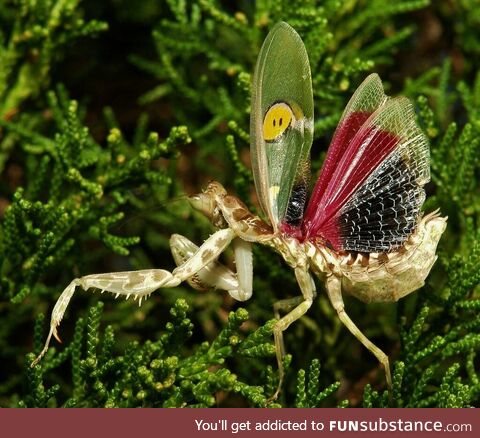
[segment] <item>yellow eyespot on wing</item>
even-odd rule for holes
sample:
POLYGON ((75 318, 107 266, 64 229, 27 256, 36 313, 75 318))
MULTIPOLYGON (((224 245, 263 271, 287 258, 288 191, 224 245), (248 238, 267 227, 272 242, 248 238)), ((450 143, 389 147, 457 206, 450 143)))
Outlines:
POLYGON ((271 106, 266 112, 263 123, 263 136, 265 141, 273 141, 283 134, 295 119, 295 117, 291 107, 282 101, 271 106))

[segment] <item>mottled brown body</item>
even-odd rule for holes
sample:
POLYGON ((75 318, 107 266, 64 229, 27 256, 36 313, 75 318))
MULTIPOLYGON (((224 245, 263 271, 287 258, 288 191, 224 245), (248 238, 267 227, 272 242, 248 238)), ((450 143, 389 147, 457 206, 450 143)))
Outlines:
POLYGON ((274 312, 278 321, 273 330, 280 376, 280 381, 277 391, 272 398, 277 398, 283 379, 283 331, 308 311, 316 294, 315 284, 312 273, 323 282, 330 301, 342 322, 358 340, 375 355, 384 368, 388 388, 392 385, 388 356, 367 338, 348 316, 344 307, 342 292, 348 293, 365 302, 393 302, 421 287, 436 259, 435 250, 446 225, 446 219, 435 213, 428 214, 418 223, 415 230, 402 247, 388 253, 338 253, 324 245, 320 240, 300 241, 279 231, 275 233, 271 226, 255 215, 237 198, 228 194, 219 182, 211 182, 203 192, 189 199, 193 207, 204 214, 218 230, 199 247, 183 236, 173 235, 170 240, 172 254, 178 266, 173 272, 157 269, 88 275, 73 280, 61 294, 52 312, 49 334, 43 350, 32 364, 33 367, 46 352, 52 335, 58 339, 57 330, 76 287, 85 289, 97 289, 140 301, 161 287, 177 287, 182 281, 186 281, 194 288, 201 291, 211 288, 226 290, 235 300, 244 301, 252 296, 253 269, 251 243, 256 242, 275 249, 294 271, 302 295, 281 300, 274 304, 274 312), (218 256, 231 244, 234 250, 236 273, 217 261, 218 256), (279 311, 286 312, 283 317, 279 311))
POLYGON ((226 224, 242 239, 263 244, 271 247, 281 254, 289 266, 293 268, 309 266, 319 278, 325 280, 326 276, 333 275, 341 278, 342 290, 365 302, 394 302, 423 286, 426 278, 436 259, 436 248, 439 240, 446 227, 446 218, 440 217, 438 212, 428 214, 419 223, 415 231, 400 249, 387 253, 338 253, 319 242, 312 241, 300 242, 297 239, 280 234, 274 234, 272 227, 257 216, 253 215, 239 199, 226 193, 225 189, 217 182, 211 182, 202 195, 211 198, 207 203, 219 207, 214 216, 206 216, 219 224, 217 214, 221 214, 226 224))
MULTIPOLYGON (((214 224, 226 226, 233 231, 238 238, 250 242, 257 242, 270 247, 282 255, 283 259, 295 272, 303 296, 281 300, 273 307, 278 321, 274 331, 281 381, 283 377, 282 358, 284 354, 283 331, 308 310, 316 294, 314 281, 309 272, 313 272, 325 285, 328 296, 341 321, 377 358, 384 368, 388 387, 392 386, 388 356, 368 339, 348 316, 344 307, 342 292, 346 292, 364 302, 394 302, 422 287, 436 259, 436 248, 440 238, 446 227, 446 218, 440 217, 439 212, 430 213, 420 220, 414 231, 400 248, 387 253, 361 253, 337 252, 323 244, 321 240, 310 240, 302 242, 295 238, 279 232, 275 233, 270 226, 257 216, 253 215, 241 201, 227 194, 224 188, 217 182, 212 182, 202 194, 193 198, 192 204, 210 218, 214 224), (290 312, 281 318, 279 310, 290 312)), ((280 385, 274 397, 278 395, 280 385)))

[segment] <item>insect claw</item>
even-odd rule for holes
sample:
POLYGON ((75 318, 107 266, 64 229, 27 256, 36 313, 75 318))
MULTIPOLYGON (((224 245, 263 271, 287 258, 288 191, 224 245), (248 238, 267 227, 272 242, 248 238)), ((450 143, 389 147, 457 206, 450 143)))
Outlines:
POLYGON ((115 297, 117 299, 120 295, 120 293, 117 293, 115 297))
POLYGON ((52 333, 56 340, 60 343, 62 343, 62 341, 58 334, 57 330, 55 329, 57 328, 55 328, 52 333))
POLYGON ((128 300, 131 294, 127 294, 126 299, 127 300, 128 300))

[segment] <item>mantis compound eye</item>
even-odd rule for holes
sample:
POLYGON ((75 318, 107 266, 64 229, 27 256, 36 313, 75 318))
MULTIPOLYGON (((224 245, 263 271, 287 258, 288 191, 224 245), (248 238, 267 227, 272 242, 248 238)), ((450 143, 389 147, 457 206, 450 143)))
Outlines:
POLYGON ((215 208, 215 204, 214 200, 209 194, 205 193, 202 193, 189 197, 189 201, 193 208, 198 211, 205 215, 206 217, 211 219, 213 217, 215 208))

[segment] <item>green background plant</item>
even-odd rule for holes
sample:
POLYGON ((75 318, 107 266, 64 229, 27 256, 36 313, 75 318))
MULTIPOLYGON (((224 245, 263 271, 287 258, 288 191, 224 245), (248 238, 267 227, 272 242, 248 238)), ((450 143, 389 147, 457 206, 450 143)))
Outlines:
MULTIPOLYGON (((272 343, 273 301, 298 294, 293 274, 268 248, 254 249, 254 298, 240 305, 218 290, 198 294, 187 285, 158 291, 140 307, 130 301, 120 301, 80 291, 76 294, 60 330, 65 345, 55 345, 37 368, 28 367, 45 338, 48 319, 55 300, 72 278, 91 273, 157 267, 174 268, 167 241, 172 233, 180 233, 199 243, 213 231, 210 223, 190 210, 184 195, 198 192, 209 179, 218 179, 257 212, 249 161, 248 128, 251 73, 260 47, 270 27, 280 19, 289 22, 302 35, 310 57, 315 95, 315 138, 312 155, 314 174, 318 171, 342 109, 361 80, 372 71, 380 73, 389 94, 405 94, 415 101, 419 121, 431 140, 432 174, 425 210, 439 209, 449 217, 447 230, 440 243, 437 262, 424 288, 395 304, 367 305, 346 297, 347 310, 363 331, 392 357, 394 373, 394 398, 389 402, 382 373, 375 359, 342 327, 318 283, 319 296, 307 315, 290 327, 285 336, 287 377, 281 396, 273 406, 363 406, 434 407, 479 406, 480 392, 478 351, 480 344, 480 215, 479 166, 480 148, 480 46, 478 1, 378 0, 265 0, 261 1, 173 0, 108 1, 78 0, 14 0, 0 3, 0 377, 0 406, 52 407, 57 406, 265 406, 276 385, 277 374, 272 343)), ((231 253, 226 252, 224 262, 232 265, 231 253)))

